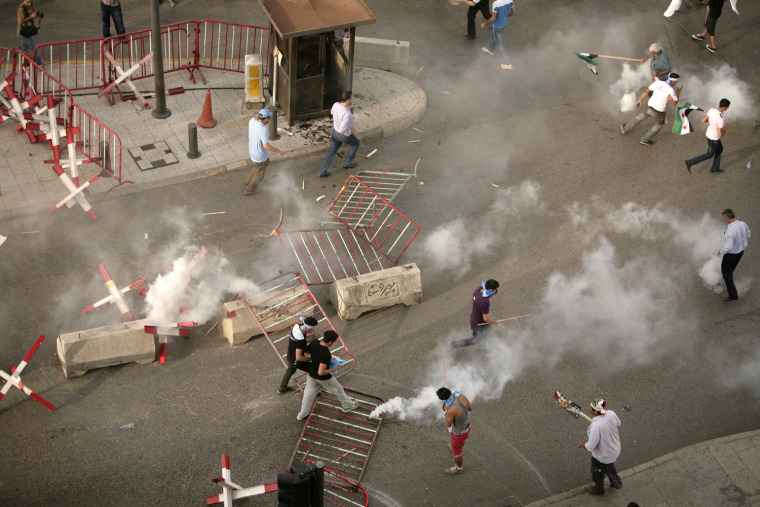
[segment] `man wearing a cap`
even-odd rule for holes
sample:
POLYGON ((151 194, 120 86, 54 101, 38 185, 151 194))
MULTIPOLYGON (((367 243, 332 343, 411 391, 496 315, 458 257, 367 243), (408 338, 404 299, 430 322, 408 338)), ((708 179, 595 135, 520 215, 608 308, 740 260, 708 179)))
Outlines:
POLYGON ((621 453, 621 447, 618 428, 622 423, 614 411, 606 409, 606 401, 601 398, 596 398, 590 403, 589 410, 594 417, 587 431, 588 441, 579 441, 578 448, 584 448, 592 453, 591 462, 591 473, 595 486, 585 486, 583 490, 592 495, 604 495, 604 476, 608 477, 612 488, 618 489, 622 488, 622 482, 616 470, 614 463, 621 453))
POLYGON ((300 324, 294 324, 291 329, 286 358, 287 359, 288 367, 282 379, 281 384, 279 389, 279 393, 286 393, 294 390, 294 388, 288 385, 291 377, 298 369, 308 373, 310 362, 310 358, 305 356, 305 351, 307 344, 306 337, 315 331, 319 322, 313 317, 302 317, 300 324))
POLYGON ((269 133, 268 126, 272 113, 266 108, 260 110, 257 117, 251 119, 249 123, 249 154, 254 164, 253 169, 247 177, 244 195, 251 195, 264 176, 267 167, 269 163, 269 151, 274 152, 281 156, 285 153, 273 146, 269 141, 269 133))
POLYGON ((652 95, 648 102, 648 109, 640 114, 630 121, 621 125, 621 133, 626 134, 640 123, 650 117, 655 118, 655 124, 642 138, 640 142, 643 145, 648 146, 654 143, 652 139, 661 129, 665 122, 666 108, 668 101, 674 106, 677 106, 679 98, 683 85, 678 86, 677 92, 673 89, 673 85, 679 81, 680 77, 677 73, 670 73, 666 81, 655 80, 642 94, 636 103, 636 107, 640 107, 651 90, 652 95))

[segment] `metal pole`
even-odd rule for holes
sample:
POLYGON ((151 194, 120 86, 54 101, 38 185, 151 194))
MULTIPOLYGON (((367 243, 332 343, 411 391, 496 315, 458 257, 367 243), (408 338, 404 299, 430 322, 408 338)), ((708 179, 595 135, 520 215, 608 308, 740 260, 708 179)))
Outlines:
POLYGON ((191 159, 195 159, 199 158, 201 154, 198 149, 197 138, 197 125, 194 123, 188 123, 188 136, 189 150, 187 153, 187 157, 191 159))
POLYGON ((163 66, 163 57, 161 41, 161 34, 158 4, 158 0, 150 0, 151 8, 151 48, 153 53, 154 75, 155 99, 155 108, 152 113, 152 116, 157 119, 163 119, 167 118, 171 115, 171 111, 166 108, 165 89, 163 66))

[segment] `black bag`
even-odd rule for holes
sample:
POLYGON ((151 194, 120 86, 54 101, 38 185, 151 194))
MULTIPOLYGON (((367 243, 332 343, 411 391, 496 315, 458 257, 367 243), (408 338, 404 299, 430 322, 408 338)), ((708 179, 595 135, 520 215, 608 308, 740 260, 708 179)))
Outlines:
POLYGON ((25 25, 20 28, 20 35, 24 37, 32 37, 38 34, 38 28, 33 24, 29 25, 25 25))

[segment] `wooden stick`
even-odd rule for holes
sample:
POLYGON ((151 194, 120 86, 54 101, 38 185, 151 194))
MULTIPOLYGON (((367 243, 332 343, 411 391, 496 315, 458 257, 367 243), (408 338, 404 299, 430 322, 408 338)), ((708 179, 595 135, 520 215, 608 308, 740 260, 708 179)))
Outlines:
POLYGON ((503 329, 509 334, 516 339, 520 338, 519 337, 511 332, 504 326, 500 323, 496 324, 503 329))
MULTIPOLYGON (((532 312, 531 314, 527 314, 519 316, 512 317, 503 319, 500 319, 496 321, 497 323, 512 320, 533 316, 534 315, 532 312)), ((480 323, 482 324, 477 324, 480 326, 488 324, 489 323, 480 323)))
POLYGON ((415 75, 415 77, 417 77, 424 67, 424 65, 420 67, 420 68, 415 75))
POLYGON ((446 352, 442 353, 443 362, 444 380, 444 385, 446 386, 448 385, 447 381, 446 366, 445 357, 445 353, 446 352))
POLYGON ((206 334, 208 335, 219 323, 219 321, 217 321, 207 332, 206 334))
POLYGON ((336 462, 345 457, 352 452, 356 451, 359 448, 355 447, 345 453, 341 456, 335 459, 336 462))
POLYGON ((596 55, 596 57, 606 58, 624 60, 641 62, 641 59, 637 58, 631 58, 614 56, 604 55, 596 55))

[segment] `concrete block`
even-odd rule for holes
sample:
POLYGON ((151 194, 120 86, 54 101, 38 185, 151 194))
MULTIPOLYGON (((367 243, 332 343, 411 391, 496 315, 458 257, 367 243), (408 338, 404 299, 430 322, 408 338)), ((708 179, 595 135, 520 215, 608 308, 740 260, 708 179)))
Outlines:
POLYGON ((397 74, 403 75, 407 72, 409 61, 410 45, 409 41, 392 40, 362 37, 355 37, 354 54, 354 67, 366 67, 383 70, 387 70, 397 74))
POLYGON ((408 264, 335 281, 330 288, 330 299, 339 317, 343 320, 354 320, 364 313, 370 311, 402 304, 409 306, 419 304, 422 296, 421 279, 419 268, 414 264, 408 264))
MULTIPOLYGON (((264 296, 263 300, 259 302, 255 296, 248 300, 251 307, 267 331, 272 333, 296 322, 300 316, 312 313, 314 302, 308 297, 304 297, 304 290, 300 287, 294 287, 272 296, 264 296)), ((244 343, 253 337, 263 334, 260 326, 242 300, 235 300, 222 305, 220 311, 223 333, 231 345, 236 345, 244 343)))
POLYGON ((153 335, 145 333, 144 326, 149 325, 146 319, 123 323, 77 332, 68 333, 60 335, 57 340, 57 352, 66 378, 81 376, 91 369, 132 362, 143 364, 154 362, 156 355, 156 343, 153 335))
POLYGON ((261 329, 252 315, 242 300, 236 300, 222 304, 220 312, 220 319, 224 336, 232 346, 237 345, 247 342, 253 336, 261 334, 261 329))

